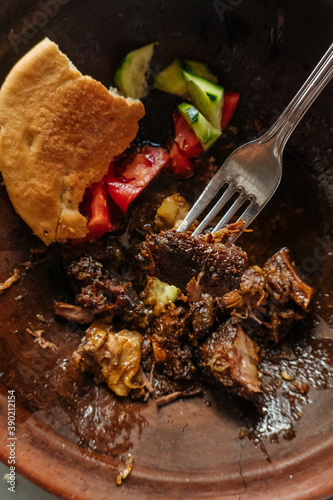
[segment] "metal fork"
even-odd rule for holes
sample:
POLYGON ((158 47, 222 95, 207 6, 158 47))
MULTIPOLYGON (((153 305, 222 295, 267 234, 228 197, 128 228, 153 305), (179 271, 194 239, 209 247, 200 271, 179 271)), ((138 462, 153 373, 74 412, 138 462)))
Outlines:
POLYGON ((261 137, 238 148, 230 155, 206 187, 199 198, 177 230, 184 231, 188 229, 218 193, 224 185, 226 189, 218 201, 193 233, 193 235, 200 234, 221 211, 232 197, 236 197, 234 202, 211 232, 215 232, 225 226, 245 202, 249 202, 238 220, 244 220, 243 230, 230 236, 229 242, 235 241, 242 231, 247 228, 263 208, 275 192, 280 182, 282 174, 282 155, 286 142, 301 119, 314 101, 333 76, 333 44, 332 44, 296 95, 272 127, 261 137))

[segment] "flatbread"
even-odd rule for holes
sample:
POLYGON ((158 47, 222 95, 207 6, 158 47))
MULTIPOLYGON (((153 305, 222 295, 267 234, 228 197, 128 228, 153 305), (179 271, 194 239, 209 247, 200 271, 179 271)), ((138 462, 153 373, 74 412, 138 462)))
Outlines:
POLYGON ((69 238, 83 238, 87 233, 87 219, 79 213, 78 208, 86 188, 101 179, 107 173, 111 159, 124 151, 136 136, 138 129, 138 120, 144 116, 144 107, 140 101, 119 96, 116 91, 111 93, 100 83, 88 76, 83 76, 53 42, 46 38, 29 51, 13 68, 7 77, 0 91, 0 169, 11 201, 16 211, 32 229, 47 245, 55 241, 63 242, 69 238))

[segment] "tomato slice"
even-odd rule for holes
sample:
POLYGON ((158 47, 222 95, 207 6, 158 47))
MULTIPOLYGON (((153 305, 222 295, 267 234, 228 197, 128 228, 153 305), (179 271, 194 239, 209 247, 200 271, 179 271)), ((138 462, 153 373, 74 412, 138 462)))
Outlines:
POLYGON ((112 162, 110 166, 109 171, 104 180, 109 194, 116 204, 126 213, 129 205, 143 190, 166 164, 169 160, 169 154, 163 148, 145 145, 133 156, 123 157, 112 162))
POLYGON ((221 126, 222 130, 227 127, 234 113, 238 103, 240 95, 239 93, 231 92, 225 92, 224 95, 224 101, 223 105, 222 112, 221 126))
POLYGON ((188 158, 196 157, 203 153, 203 149, 201 144, 198 138, 188 124, 183 116, 176 110, 173 114, 173 119, 175 134, 175 140, 181 152, 188 158))
POLYGON ((174 176, 180 179, 185 179, 191 177, 194 173, 194 167, 186 155, 181 151, 176 142, 173 142, 169 155, 170 155, 170 161, 166 168, 169 173, 174 176))
POLYGON ((75 245, 90 241, 100 237, 107 232, 113 231, 119 228, 121 220, 124 214, 115 202, 109 197, 103 180, 86 189, 83 199, 80 205, 80 213, 85 216, 88 220, 87 226, 89 231, 84 238, 76 239, 72 239, 71 243, 75 245))
POLYGON ((112 226, 111 224, 106 187, 100 182, 95 184, 90 188, 91 196, 92 196, 90 208, 91 215, 88 223, 89 237, 92 238, 98 237, 111 230, 112 226))

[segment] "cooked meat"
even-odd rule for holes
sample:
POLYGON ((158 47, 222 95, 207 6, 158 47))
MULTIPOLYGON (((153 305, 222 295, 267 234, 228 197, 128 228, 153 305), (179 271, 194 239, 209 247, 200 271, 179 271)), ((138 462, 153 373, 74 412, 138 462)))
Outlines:
POLYGON ((56 302, 54 308, 55 314, 69 321, 76 322, 80 324, 84 324, 91 323, 94 319, 95 316, 92 311, 83 308, 78 306, 61 302, 56 302))
POLYGON ((126 330, 116 332, 107 324, 100 322, 96 322, 87 330, 86 335, 82 343, 74 353, 73 358, 77 366, 83 371, 88 371, 93 374, 96 383, 106 382, 109 388, 119 396, 127 396, 132 388, 135 390, 143 386, 137 375, 140 369, 142 336, 138 332, 126 330))
POLYGON ((150 310, 146 308, 145 304, 140 300, 131 282, 126 282, 124 285, 124 291, 117 296, 116 301, 117 306, 122 308, 122 314, 121 318, 122 322, 131 326, 131 325, 137 328, 145 330, 148 325, 150 321, 150 310))
POLYGON ((235 394, 248 399, 256 399, 256 394, 260 392, 261 388, 261 384, 258 378, 259 348, 257 344, 247 336, 239 324, 233 320, 229 320, 223 324, 208 338, 198 350, 199 360, 199 365, 203 370, 203 374, 210 381, 214 380, 226 387, 228 390, 235 394))
POLYGON ((195 386, 192 388, 190 388, 183 391, 178 391, 168 394, 169 395, 159 397, 156 401, 156 405, 159 407, 170 403, 178 399, 188 397, 192 397, 202 393, 203 391, 201 387, 199 386, 195 386))
POLYGON ((124 285, 119 283, 118 279, 109 278, 104 279, 97 279, 81 289, 81 293, 77 294, 76 299, 76 303, 92 310, 96 314, 114 309, 115 307, 117 297, 122 293, 124 293, 125 287, 124 285))
POLYGON ((290 262, 289 249, 283 248, 268 260, 263 267, 266 276, 269 293, 278 301, 282 304, 287 303, 290 299, 304 310, 307 310, 312 296, 315 290, 305 283, 298 275, 290 262))
POLYGON ((252 335, 267 336, 276 342, 288 333, 295 321, 301 319, 304 315, 303 310, 307 309, 314 290, 301 280, 291 265, 289 258, 289 253, 288 249, 282 249, 269 259, 262 268, 255 266, 248 268, 242 276, 239 288, 231 291, 216 300, 223 312, 230 310, 233 316, 238 317, 246 331, 252 335))
POLYGON ((192 311, 190 316, 192 328, 196 338, 200 339, 205 337, 209 332, 215 321, 215 301, 213 296, 204 293, 199 300, 192 305, 192 311))
POLYGON ((69 270, 70 275, 76 278, 76 285, 79 285, 75 300, 77 305, 82 306, 96 315, 103 314, 107 314, 110 319, 116 316, 121 316, 125 326, 130 322, 132 327, 135 320, 136 321, 135 328, 139 327, 144 328, 148 321, 147 316, 149 313, 143 303, 139 298, 131 282, 121 283, 119 279, 111 276, 107 269, 105 269, 101 263, 89 257, 84 256, 78 260, 71 263, 69 270))
POLYGON ((89 282, 96 279, 101 278, 102 274, 103 265, 98 261, 94 259, 90 256, 84 256, 79 259, 71 263, 69 267, 69 273, 73 276, 78 280, 85 282, 89 282))
POLYGON ((76 293, 75 303, 89 309, 95 314, 99 314, 107 311, 113 315, 119 312, 119 307, 115 305, 117 296, 124 292, 124 286, 118 279, 113 277, 103 268, 103 264, 89 256, 83 256, 73 262, 68 266, 69 275, 75 278, 74 286, 76 293))
POLYGON ((193 356, 192 349, 188 341, 188 335, 186 310, 182 307, 170 306, 166 311, 156 318, 153 327, 152 343, 155 362, 160 371, 172 380, 176 381, 191 382, 195 373, 195 368, 193 362, 193 356))
POLYGON ((189 282, 187 285, 186 290, 188 298, 190 302, 196 302, 200 300, 202 294, 202 290, 200 284, 199 279, 195 279, 194 276, 189 282))
POLYGON ((217 299, 217 301, 222 311, 235 310, 240 311, 247 316, 256 311, 262 311, 262 304, 265 304, 265 300, 268 296, 268 292, 266 290, 266 286, 267 282, 264 270, 258 266, 253 266, 246 270, 241 278, 239 288, 233 290, 222 297, 217 299))
MULTIPOLYGON (((104 380, 117 395, 143 396, 145 386, 147 391, 160 405, 201 390, 204 381, 222 386, 229 392, 259 404, 261 389, 258 367, 260 361, 257 340, 263 345, 263 338, 277 342, 285 335, 296 320, 302 317, 313 292, 299 277, 290 264, 288 251, 284 248, 262 266, 247 267, 247 254, 234 245, 227 245, 226 240, 230 233, 238 228, 237 223, 217 233, 193 237, 190 233, 178 233, 172 230, 147 236, 139 259, 149 272, 169 284, 182 288, 183 293, 173 297, 174 301, 143 303, 130 281, 123 282, 110 271, 110 267, 88 256, 79 258, 69 266, 69 271, 77 286, 76 306, 57 304, 56 312, 64 317, 78 321, 92 315, 101 318, 87 330, 85 339, 74 355, 77 366, 93 373, 97 384, 104 380)), ((136 284, 138 291, 146 286, 141 269, 141 285, 136 284)))
POLYGON ((247 255, 242 249, 234 245, 224 245, 223 242, 229 234, 224 229, 214 234, 193 236, 188 232, 180 233, 173 231, 165 231, 159 234, 148 235, 139 256, 144 269, 148 270, 149 274, 156 277, 185 291, 187 285, 193 277, 200 279, 200 285, 203 291, 216 295, 223 295, 239 285, 240 279, 247 266, 247 255))

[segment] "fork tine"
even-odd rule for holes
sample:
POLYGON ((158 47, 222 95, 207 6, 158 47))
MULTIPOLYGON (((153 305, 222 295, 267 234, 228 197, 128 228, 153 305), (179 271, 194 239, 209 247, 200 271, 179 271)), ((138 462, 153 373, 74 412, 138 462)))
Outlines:
POLYGON ((221 210, 225 204, 232 196, 235 192, 236 188, 231 184, 230 183, 226 190, 205 218, 195 230, 192 235, 195 235, 200 234, 207 226, 210 222, 221 210))
POLYGON ((239 192, 239 195, 233 204, 225 214, 211 232, 215 232, 217 231, 226 225, 233 216, 246 200, 247 199, 247 195, 245 194, 243 190, 239 192))
POLYGON ((246 208, 242 214, 238 219, 238 221, 242 220, 245 224, 241 231, 230 235, 228 239, 228 243, 234 243, 236 240, 242 233, 251 223, 256 217, 263 207, 263 206, 259 207, 258 203, 257 203, 255 198, 252 198, 249 205, 246 208))
POLYGON ((251 223, 256 216, 257 216, 261 209, 258 204, 254 198, 253 197, 250 203, 246 208, 245 210, 239 218, 238 220, 242 220, 245 224, 243 229, 246 229, 251 223))
POLYGON ((202 193, 190 211, 180 225, 177 230, 178 232, 185 231, 195 222, 202 212, 223 186, 225 184, 231 182, 230 178, 225 176, 222 168, 220 168, 215 175, 211 180, 202 193))

